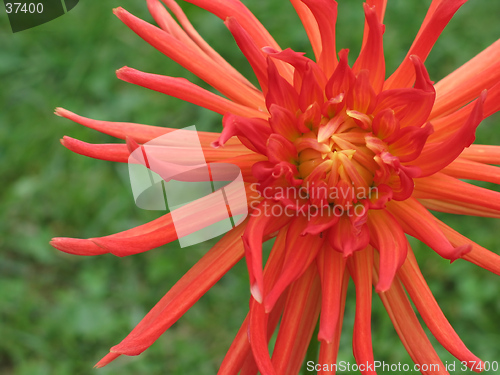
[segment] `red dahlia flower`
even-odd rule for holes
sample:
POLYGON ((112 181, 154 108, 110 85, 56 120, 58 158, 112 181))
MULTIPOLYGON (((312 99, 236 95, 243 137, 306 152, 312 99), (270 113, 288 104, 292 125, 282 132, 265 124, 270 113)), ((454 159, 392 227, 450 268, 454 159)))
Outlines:
MULTIPOLYGON (((500 183, 500 172, 500 146, 472 145, 478 123, 500 109, 500 40, 434 86, 423 64, 440 33, 465 0, 433 0, 417 36, 402 64, 386 79, 383 44, 385 0, 369 0, 364 5, 366 21, 361 52, 352 67, 348 65, 348 51, 335 49, 335 24, 338 4, 333 0, 291 0, 312 43, 315 61, 290 49, 282 50, 258 21, 239 0, 186 0, 222 18, 252 67, 260 85, 260 91, 232 67, 199 36, 174 0, 162 0, 180 22, 179 26, 159 0, 148 0, 148 6, 159 28, 137 18, 120 7, 114 13, 145 41, 208 83, 227 98, 216 95, 184 79, 145 73, 126 67, 116 71, 119 78, 196 104, 223 115, 221 134, 200 132, 200 140, 207 163, 233 163, 241 168, 248 195, 249 218, 224 236, 160 301, 121 343, 115 346, 96 366, 102 367, 121 355, 138 355, 146 349, 181 316, 244 255, 247 262, 251 292, 250 311, 220 367, 220 374, 252 373, 289 374, 298 373, 319 317, 320 364, 336 363, 348 283, 351 277, 356 288, 356 309, 352 351, 363 375, 374 373, 371 328, 372 285, 380 297, 406 349, 416 364, 440 364, 440 370, 421 373, 447 373, 421 326, 411 304, 410 298, 430 331, 451 354, 480 371, 480 360, 465 347, 436 303, 418 267, 405 233, 419 240, 450 261, 462 258, 500 275, 500 257, 457 233, 430 213, 428 209, 456 214, 500 218, 500 194, 460 180, 465 179, 500 183), (262 243, 276 237, 268 260, 263 268, 262 243), (281 319, 271 359, 267 346, 281 319)), ((55 238, 51 244, 61 251, 81 255, 113 254, 124 256, 149 250, 177 239, 170 213, 150 223, 107 237, 84 239, 55 238)), ((59 108, 56 114, 115 137, 140 144, 175 130, 136 124, 91 120, 59 108)), ((130 152, 126 144, 93 145, 64 136, 62 144, 74 152, 99 159, 127 162, 130 152)))

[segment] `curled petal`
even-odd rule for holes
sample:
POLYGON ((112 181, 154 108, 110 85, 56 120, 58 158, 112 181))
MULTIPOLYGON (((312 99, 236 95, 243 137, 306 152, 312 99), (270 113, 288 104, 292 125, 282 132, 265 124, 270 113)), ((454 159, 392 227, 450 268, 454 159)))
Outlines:
POLYGON ((454 246, 471 246, 472 250, 464 255, 462 258, 500 276, 500 255, 492 252, 482 247, 468 238, 457 232, 439 220, 438 224, 444 234, 454 246))
POLYGON ((477 127, 483 118, 483 104, 486 97, 486 91, 484 91, 476 102, 474 109, 463 126, 440 143, 432 143, 425 145, 419 157, 408 164, 415 165, 419 167, 421 171, 420 177, 429 176, 439 171, 445 167, 458 157, 463 150, 474 142, 475 138, 475 132, 477 127))
POLYGON ((357 251, 364 249, 369 243, 369 232, 368 228, 365 224, 358 227, 355 227, 350 219, 346 215, 342 215, 336 225, 328 231, 328 238, 329 242, 333 249, 342 253, 343 253, 344 257, 348 257, 357 251))
POLYGON ((384 89, 411 87, 415 79, 415 74, 411 67, 411 63, 409 58, 413 55, 419 56, 422 61, 425 61, 434 44, 443 30, 455 13, 467 0, 433 0, 433 1, 418 33, 406 57, 396 71, 385 81, 384 89))
POLYGON ((369 79, 369 70, 363 70, 359 72, 359 73, 353 86, 352 87, 352 91, 348 94, 347 99, 347 104, 348 108, 364 113, 371 114, 376 104, 376 95, 373 89, 370 84, 369 79))
POLYGON ((269 81, 268 84, 269 90, 266 96, 266 105, 268 109, 274 104, 284 108, 295 114, 298 110, 298 94, 292 85, 285 80, 276 67, 275 61, 270 57, 267 58, 268 66, 268 77, 269 81))
POLYGON ((324 73, 316 63, 304 56, 304 53, 297 52, 289 48, 282 51, 278 51, 266 46, 263 51, 273 58, 287 63, 294 67, 294 76, 293 85, 299 93, 305 80, 307 80, 306 75, 309 74, 309 80, 313 80, 319 87, 321 91, 324 89, 327 79, 324 73))
POLYGON ((299 107, 303 113, 310 107, 311 103, 323 103, 324 99, 324 91, 323 87, 319 85, 312 68, 312 62, 307 67, 301 86, 299 97, 299 107))
POLYGON ((335 70, 332 75, 329 79, 325 88, 325 93, 328 99, 334 98, 341 94, 347 95, 349 91, 354 84, 356 78, 354 74, 349 66, 348 61, 348 49, 344 49, 339 52, 339 62, 335 70))
POLYGON ((269 354, 267 337, 269 314, 265 312, 263 305, 254 301, 251 301, 250 314, 249 339, 254 357, 254 359, 261 373, 267 375, 276 375, 276 372, 271 361, 269 354))
POLYGON ((170 213, 151 222, 129 230, 105 237, 85 239, 65 238, 55 238, 49 243, 54 247, 61 251, 78 255, 99 255, 109 253, 122 257, 146 251, 163 245, 177 239, 177 235, 175 229, 170 213))
MULTIPOLYGON (((125 144, 91 144, 66 136, 60 141, 62 145, 71 151, 81 155, 97 159, 125 163, 129 162, 130 151, 125 144)), ((206 162, 220 162, 224 161, 238 165, 244 173, 244 168, 249 166, 244 161, 253 161, 254 163, 262 160, 263 156, 258 154, 248 154, 248 149, 244 147, 233 144, 219 149, 215 149, 209 146, 202 148, 206 162)), ((179 147, 179 153, 185 154, 183 160, 189 162, 189 153, 191 149, 187 147, 185 148, 179 147)), ((161 145, 155 151, 155 155, 162 156, 161 145)), ((196 155, 190 159, 196 160, 196 155)), ((171 152, 165 152, 167 156, 171 152)), ((149 146, 150 149, 156 146, 149 146)), ((133 139, 131 136, 127 139, 133 139)))
POLYGON ((323 210, 319 210, 309 218, 306 228, 302 231, 301 235, 311 234, 314 235, 321 235, 321 233, 327 230, 337 223, 339 219, 338 215, 335 215, 335 212, 329 207, 323 210))
MULTIPOLYGON (((475 216, 495 218, 500 218, 500 212, 497 210, 480 207, 476 206, 478 205, 464 203, 451 200, 435 199, 425 199, 419 198, 418 201, 425 207, 430 210, 441 212, 450 213, 456 215, 462 215, 475 216)), ((418 197, 418 193, 414 196, 418 197)))
POLYGON ((336 43, 335 28, 337 17, 337 2, 328 0, 301 0, 310 10, 316 20, 321 36, 321 54, 318 60, 319 65, 325 73, 326 77, 330 77, 338 63, 336 55, 336 43))
POLYGON ((393 155, 398 157, 399 161, 403 163, 411 161, 417 158, 420 154, 425 145, 428 138, 434 131, 431 123, 427 123, 422 127, 409 126, 402 129, 393 137, 397 139, 389 143, 389 150, 393 155))
POLYGON ((393 202, 388 203, 387 208, 396 218, 405 232, 423 242, 429 246, 441 256, 452 261, 457 260, 472 249, 468 246, 460 246, 456 248, 450 243, 440 229, 436 218, 415 199, 411 198, 401 202, 393 202))
MULTIPOLYGON (((218 375, 231 374, 257 374, 258 368, 254 358, 249 340, 250 318, 249 313, 245 319, 223 360, 218 371, 218 375)), ((267 341, 269 342, 279 322, 287 299, 288 293, 286 292, 278 301, 274 309, 269 315, 267 326, 267 341)), ((276 251, 270 256, 269 260, 270 264, 277 263, 273 260, 277 252, 279 257, 283 255, 276 251)), ((273 276, 269 272, 270 267, 266 267, 265 276, 267 282, 269 282, 269 278, 273 276)), ((257 302, 255 300, 251 300, 251 306, 257 302)), ((282 262, 279 258, 277 264, 281 265, 282 262)))
POLYGON ((418 56, 411 56, 410 60, 413 64, 416 75, 416 79, 414 88, 405 88, 385 90, 377 97, 377 103, 374 112, 376 114, 380 111, 390 107, 395 113, 395 117, 399 120, 401 128, 408 126, 420 126, 427 122, 433 106, 435 98, 435 90, 423 63, 418 56))
POLYGON ((312 46, 316 61, 319 61, 322 52, 321 35, 317 22, 313 14, 309 8, 300 0, 290 0, 303 25, 312 46))
POLYGON ((256 118, 248 118, 235 115, 230 113, 223 117, 223 130, 218 140, 212 143, 213 147, 218 148, 222 146, 233 136, 237 136, 243 144, 253 151, 260 153, 260 154, 267 155, 267 142, 271 132, 268 122, 262 119, 256 118))
POLYGON ((386 109, 379 111, 375 116, 372 122, 372 129, 374 134, 381 139, 385 139, 393 134, 399 130, 399 122, 396 118, 393 110, 387 107, 386 109))
MULTIPOLYGON (((150 250, 179 239, 175 227, 182 228, 184 236, 197 231, 222 220, 227 219, 227 212, 214 212, 213 208, 219 201, 216 194, 211 194, 191 202, 177 209, 176 221, 174 226, 171 212, 146 224, 115 234, 97 238, 84 239, 64 238, 55 238, 51 241, 51 245, 64 252, 79 255, 97 255, 109 253, 122 257, 150 250)), ((231 199, 231 193, 240 194, 236 191, 230 191, 227 199, 231 199)), ((245 194, 249 195, 249 187, 245 194)), ((238 203, 237 209, 241 208, 238 203)))
POLYGON ((385 79, 385 63, 382 38, 384 30, 384 26, 379 22, 375 8, 366 3, 363 3, 367 25, 369 31, 365 34, 366 36, 365 42, 358 58, 353 67, 353 72, 357 73, 366 68, 369 72, 369 80, 371 86, 377 94, 381 92, 385 79))
MULTIPOLYGON (((367 0, 366 2, 368 6, 372 7, 373 8, 374 7, 378 22, 382 23, 384 18, 385 13, 387 4, 387 0, 367 0)), ((364 41, 366 38, 366 34, 365 32, 365 36, 364 41)))

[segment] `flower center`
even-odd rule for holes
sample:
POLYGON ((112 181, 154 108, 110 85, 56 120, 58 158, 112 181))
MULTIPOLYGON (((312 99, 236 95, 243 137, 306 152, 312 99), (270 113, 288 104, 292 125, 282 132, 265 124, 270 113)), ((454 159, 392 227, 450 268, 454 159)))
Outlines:
POLYGON ((302 186, 309 191, 310 196, 316 197, 317 203, 322 203, 317 199, 322 199, 331 204, 344 206, 349 202, 355 203, 362 199, 370 198, 374 188, 374 179, 378 166, 374 159, 376 155, 367 145, 366 138, 374 137, 367 129, 371 128, 372 118, 359 112, 344 109, 331 117, 322 117, 318 127, 313 126, 310 132, 305 133, 294 141, 298 154, 298 172, 303 181, 302 186))

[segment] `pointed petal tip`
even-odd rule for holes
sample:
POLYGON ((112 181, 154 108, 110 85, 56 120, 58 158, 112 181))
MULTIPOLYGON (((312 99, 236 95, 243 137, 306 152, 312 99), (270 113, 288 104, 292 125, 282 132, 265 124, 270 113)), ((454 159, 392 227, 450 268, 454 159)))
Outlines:
POLYGON ((273 294, 269 293, 264 299, 263 305, 264 304, 265 313, 268 314, 272 311, 275 305, 277 299, 275 296, 276 293, 273 294))
POLYGON ((215 141, 211 143, 211 147, 214 148, 219 149, 217 148, 223 147, 223 145, 220 141, 216 140, 218 141, 215 141))
POLYGON ((117 77, 118 78, 126 81, 126 79, 124 78, 127 74, 128 73, 132 71, 134 71, 136 70, 127 66, 123 66, 115 71, 115 73, 117 77))
POLYGON ((251 294, 256 301, 260 304, 262 304, 263 300, 263 297, 262 292, 260 288, 257 283, 255 283, 250 287, 251 294))
POLYGON ((112 10, 115 15, 119 16, 120 13, 126 12, 124 8, 122 7, 116 7, 118 8, 113 8, 113 10, 112 10))
POLYGON ((81 239, 61 237, 57 237, 51 240, 49 244, 58 250, 70 254, 87 256, 94 255, 99 255, 107 253, 105 249, 100 247, 95 243, 91 240, 87 239, 81 239))
POLYGON ((120 353, 112 352, 111 352, 106 355, 98 362, 94 365, 94 368, 102 368, 104 367, 113 361, 121 355, 120 353))
POLYGON ((56 107, 54 111, 54 114, 60 117, 63 117, 78 123, 78 118, 80 118, 80 116, 79 116, 73 112, 61 107, 56 107))
POLYGON ((64 135, 63 138, 60 139, 60 142, 62 145, 70 150, 72 150, 72 146, 79 143, 83 143, 83 142, 77 139, 73 138, 69 136, 64 135))
POLYGON ((56 107, 54 111, 54 114, 61 117, 66 117, 65 114, 66 112, 70 112, 61 107, 56 107))
POLYGON ((320 328, 317 339, 321 342, 325 342, 328 346, 329 345, 333 342, 334 333, 333 330, 330 334, 330 332, 325 332, 325 330, 321 328, 320 328))
POLYGON ((381 285, 380 280, 378 284, 377 282, 377 286, 376 284, 375 290, 377 294, 387 292, 390 288, 392 284, 392 280, 390 283, 385 283, 381 285))

